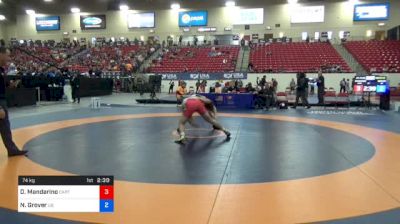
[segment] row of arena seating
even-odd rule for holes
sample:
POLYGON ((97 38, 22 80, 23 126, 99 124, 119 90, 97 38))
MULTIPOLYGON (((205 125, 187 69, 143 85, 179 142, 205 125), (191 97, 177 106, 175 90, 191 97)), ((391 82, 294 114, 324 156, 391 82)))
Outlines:
POLYGON ((172 49, 165 54, 163 54, 161 60, 153 64, 149 71, 156 73, 167 73, 190 72, 233 72, 235 69, 236 63, 240 49, 240 47, 236 46, 217 46, 213 47, 185 47, 176 49, 172 49))
POLYGON ((10 54, 11 62, 21 70, 38 71, 40 71, 49 67, 49 64, 56 65, 62 62, 69 57, 75 55, 82 50, 79 45, 57 46, 52 47, 38 46, 32 45, 34 46, 14 46, 12 49, 12 53, 10 54))
POLYGON ((250 57, 250 61, 253 66, 253 70, 256 72, 313 72, 317 71, 322 67, 339 67, 338 72, 351 72, 350 68, 347 64, 334 48, 328 43, 271 43, 273 44, 261 45, 257 45, 251 50, 250 57))
MULTIPOLYGON (((252 46, 249 59, 253 72, 315 72, 322 68, 326 72, 352 72, 348 65, 330 43, 303 43, 271 43, 252 46)), ((240 46, 208 46, 206 47, 173 47, 165 49, 153 62, 147 72, 158 73, 201 72, 234 72, 240 50, 240 46)), ((156 50, 151 46, 129 45, 107 46, 90 48, 85 54, 79 54, 64 64, 72 70, 86 72, 91 69, 114 71, 122 71, 128 64, 135 71, 145 59, 156 50)), ((400 41, 350 41, 343 45, 367 71, 386 72, 400 72, 400 41)), ((13 63, 23 70, 39 71, 48 67, 43 61, 53 64, 59 64, 69 55, 74 55, 80 51, 79 46, 57 47, 53 48, 36 46, 32 47, 25 46, 15 50, 11 55, 13 63), (27 50, 31 55, 23 53, 27 50), (40 60, 30 55, 38 56, 40 60)))
MULTIPOLYGON (((99 69, 105 71, 120 71, 125 69, 131 71, 133 71, 138 68, 139 64, 143 62, 150 54, 151 46, 129 45, 123 45, 119 46, 110 46, 96 47, 90 48, 86 54, 81 55, 67 63, 67 67, 71 70, 82 72, 86 72, 91 69, 99 69), (127 64, 130 67, 126 67, 127 64)), ((154 47, 151 51, 155 51, 154 47)))
POLYGON ((344 44, 345 47, 364 68, 368 72, 400 72, 400 41, 352 41, 344 44))

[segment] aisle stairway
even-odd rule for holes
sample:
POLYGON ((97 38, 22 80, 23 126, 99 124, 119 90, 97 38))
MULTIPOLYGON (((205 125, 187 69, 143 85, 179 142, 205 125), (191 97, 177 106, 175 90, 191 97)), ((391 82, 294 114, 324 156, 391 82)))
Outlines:
POLYGON ((139 68, 137 72, 137 73, 141 73, 145 72, 146 68, 150 67, 151 64, 154 59, 156 59, 159 54, 162 50, 162 47, 158 47, 157 46, 156 51, 155 51, 145 60, 139 68))
POLYGON ((366 74, 366 72, 363 68, 357 61, 347 50, 343 45, 339 44, 334 44, 332 45, 341 56, 347 63, 350 66, 351 70, 357 74, 366 74))
POLYGON ((250 58, 250 50, 247 46, 246 48, 245 46, 244 51, 243 57, 241 65, 241 70, 239 71, 243 72, 246 72, 248 70, 248 66, 250 58))

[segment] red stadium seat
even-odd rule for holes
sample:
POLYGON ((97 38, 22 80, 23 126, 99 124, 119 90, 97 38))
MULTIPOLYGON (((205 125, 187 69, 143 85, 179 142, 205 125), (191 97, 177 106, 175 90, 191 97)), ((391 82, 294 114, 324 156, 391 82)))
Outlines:
POLYGON ((385 72, 385 73, 398 72, 400 71, 400 41, 351 41, 344 44, 345 47, 363 67, 366 71, 371 72, 376 72, 380 73, 385 72))
POLYGON ((324 95, 324 106, 326 107, 328 105, 332 105, 336 106, 337 100, 336 92, 334 91, 326 91, 324 95))
POLYGON ((152 65, 151 72, 160 73, 178 73, 186 71, 189 72, 208 72, 212 73, 221 72, 231 72, 235 70, 236 63, 240 48, 241 47, 235 46, 215 46, 215 53, 221 53, 218 55, 212 56, 208 55, 213 52, 212 47, 187 47, 177 48, 177 50, 172 50, 163 56, 163 58, 161 62, 152 65), (222 62, 226 59, 226 63, 222 62))
POLYGON ((350 105, 350 98, 348 93, 338 93, 337 95, 336 102, 336 106, 342 105, 348 107, 349 109, 350 105))
POLYGON ((277 95, 277 104, 279 105, 280 103, 284 103, 288 104, 288 97, 287 93, 283 92, 278 92, 277 95))
POLYGON ((328 43, 274 43, 266 45, 256 45, 252 50, 250 54, 250 61, 257 72, 314 72, 318 70, 323 66, 327 64, 340 66, 342 72, 351 72, 350 68, 333 47, 328 43))

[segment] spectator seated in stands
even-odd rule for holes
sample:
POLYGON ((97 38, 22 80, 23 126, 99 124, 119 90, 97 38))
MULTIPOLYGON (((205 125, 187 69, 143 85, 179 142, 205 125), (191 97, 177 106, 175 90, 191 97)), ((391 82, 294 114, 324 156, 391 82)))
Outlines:
POLYGON ((218 82, 216 82, 215 87, 215 93, 220 94, 222 93, 222 85, 218 82))
POLYGON ((77 69, 82 72, 86 72, 92 67, 98 67, 100 70, 119 71, 130 74, 131 73, 136 72, 141 65, 150 55, 156 51, 156 46, 150 45, 132 45, 129 43, 125 43, 117 45, 111 44, 110 43, 101 46, 97 46, 90 48, 87 54, 78 56, 73 59, 68 61, 67 65, 71 68, 77 69))
POLYGON ((394 73, 396 73, 400 71, 400 69, 398 69, 395 65, 391 65, 389 68, 389 72, 394 73))
POLYGON ((250 82, 246 85, 245 89, 246 87, 246 92, 251 93, 256 91, 257 90, 253 87, 251 82, 250 82))
POLYGON ((12 52, 10 56, 11 60, 16 64, 21 67, 26 68, 32 66, 34 70, 39 70, 44 67, 51 65, 56 65, 60 63, 85 49, 85 46, 80 46, 79 42, 74 41, 70 43, 61 42, 52 45, 48 45, 45 41, 45 44, 35 44, 31 42, 28 44, 16 45, 15 43, 12 48, 12 52))
POLYGON ((382 69, 383 72, 389 72, 389 67, 386 65, 384 65, 382 69))
POLYGON ((15 63, 10 63, 9 68, 8 66, 8 71, 7 75, 12 75, 10 76, 17 75, 17 67, 13 64, 15 63))
POLYGON ((188 50, 185 55, 186 58, 193 58, 194 56, 194 52, 189 50, 188 50))
POLYGON ((250 72, 254 72, 254 66, 252 62, 251 61, 248 65, 248 71, 250 72))

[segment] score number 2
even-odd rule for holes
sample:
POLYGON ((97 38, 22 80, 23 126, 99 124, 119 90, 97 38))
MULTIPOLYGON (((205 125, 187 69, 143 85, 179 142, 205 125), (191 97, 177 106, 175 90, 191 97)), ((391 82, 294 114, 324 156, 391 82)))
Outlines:
POLYGON ((113 212, 114 210, 114 195, 113 186, 100 186, 100 212, 113 212))

